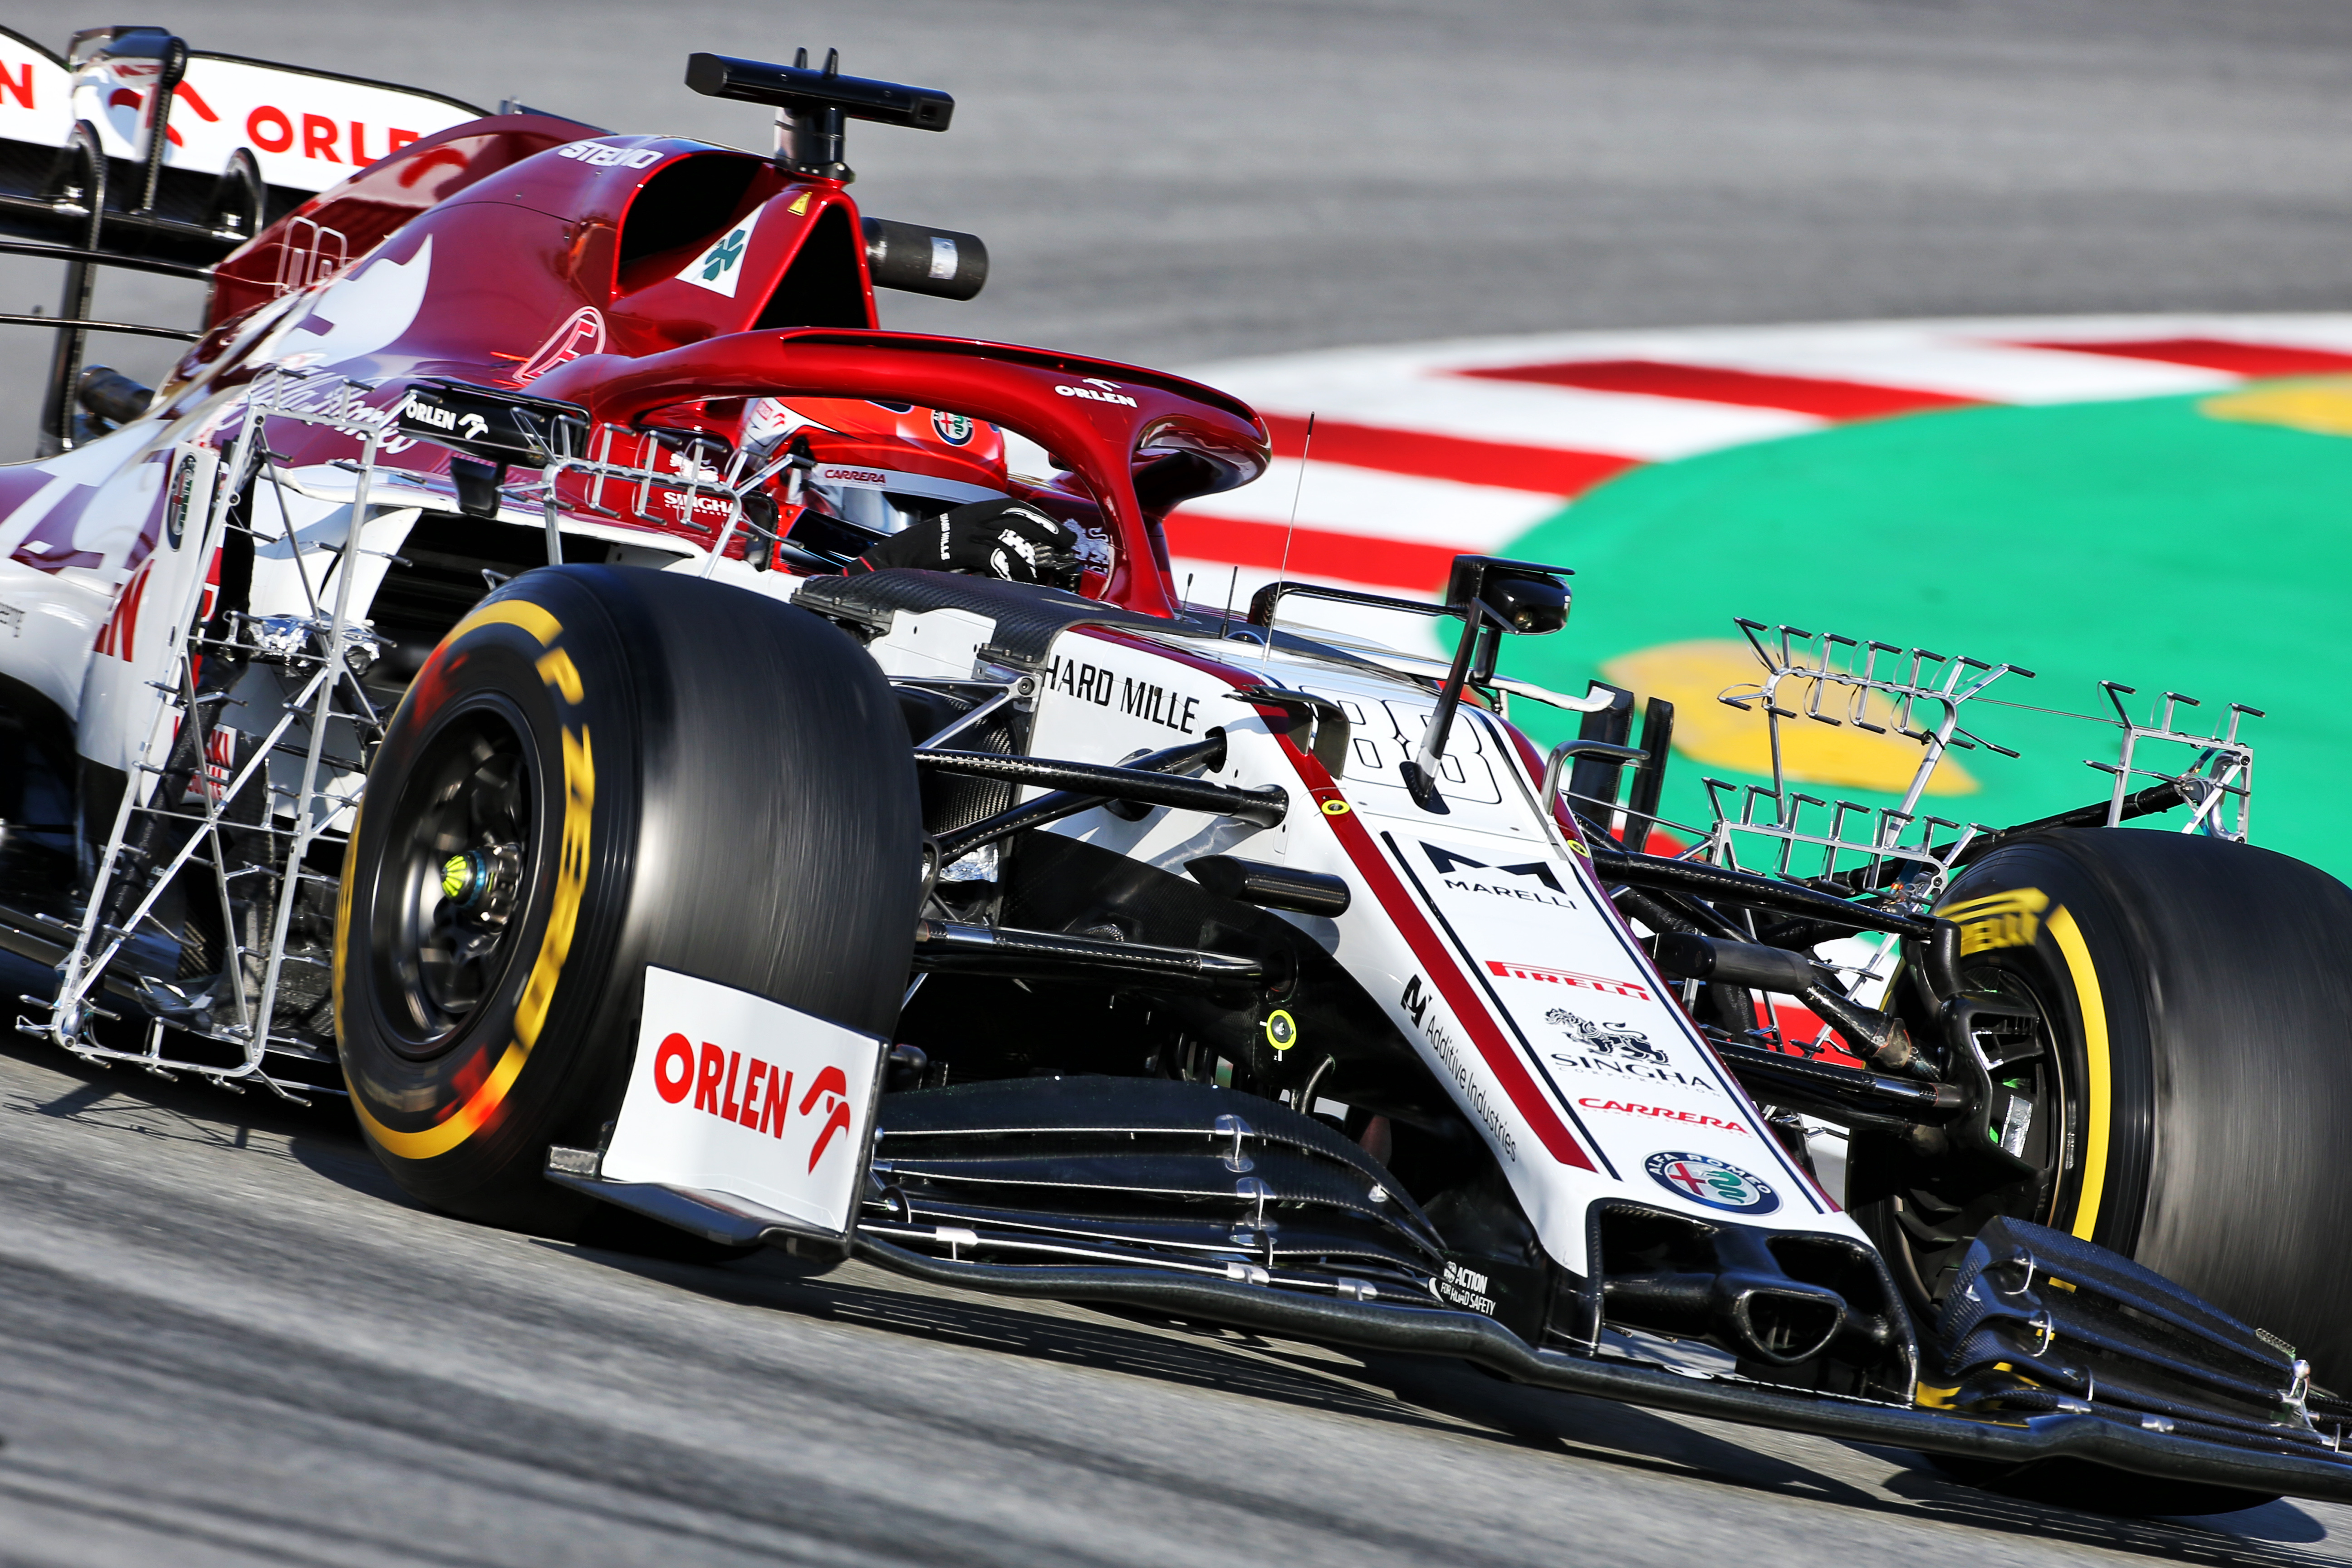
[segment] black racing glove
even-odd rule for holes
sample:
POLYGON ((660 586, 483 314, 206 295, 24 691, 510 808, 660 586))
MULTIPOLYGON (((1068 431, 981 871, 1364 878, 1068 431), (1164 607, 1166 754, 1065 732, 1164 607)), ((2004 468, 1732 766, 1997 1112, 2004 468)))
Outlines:
POLYGON ((1024 501, 1004 499, 965 504, 915 525, 872 546, 848 568, 853 574, 890 566, 971 573, 1021 583, 1076 589, 1082 573, 1076 530, 1024 501))

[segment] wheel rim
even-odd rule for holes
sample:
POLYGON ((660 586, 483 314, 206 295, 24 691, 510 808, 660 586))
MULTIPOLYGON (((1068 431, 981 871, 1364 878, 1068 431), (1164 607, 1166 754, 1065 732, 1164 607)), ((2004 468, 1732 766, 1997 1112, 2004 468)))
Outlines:
POLYGON ((1940 1307, 1947 1287, 1977 1234, 1997 1215, 2048 1226, 2055 1223, 2073 1174, 2065 1167, 2074 1108, 2063 1033, 2053 1025, 2053 1010, 2032 977, 2004 963, 1969 965, 1962 975, 1965 990, 2023 1006, 2032 1016, 2031 1031, 1990 1050, 1995 1111, 1990 1118, 1987 1149, 1956 1148, 1933 1160, 1914 1156, 1906 1161, 1887 1199, 1881 1249, 1914 1305, 1932 1311, 1940 1307), (2011 1129, 2010 1115, 2018 1118, 2011 1140, 2016 1152, 1995 1141, 2011 1129))
POLYGON ((370 919, 375 996, 392 1048, 413 1059, 429 1059, 451 1049, 494 999, 519 953, 539 861, 537 764, 520 714, 501 699, 485 698, 450 715, 427 741, 390 807, 381 868, 373 884, 370 919))

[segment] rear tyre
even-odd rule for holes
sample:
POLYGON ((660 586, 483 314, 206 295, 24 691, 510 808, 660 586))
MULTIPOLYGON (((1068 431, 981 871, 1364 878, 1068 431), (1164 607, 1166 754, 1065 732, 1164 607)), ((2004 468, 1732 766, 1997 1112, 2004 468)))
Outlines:
POLYGON ((402 1188, 427 1205, 484 1222, 566 1237, 604 1207, 543 1181, 549 1144, 594 1146, 619 1105, 633 1052, 646 966, 656 965, 741 989, 863 1031, 887 1034, 896 1018, 910 957, 922 833, 911 754, 887 681, 853 641, 815 616, 733 587, 639 569, 568 566, 531 572, 507 584, 453 628, 409 688, 379 752, 341 879, 335 976, 337 1032, 352 1102, 365 1136, 402 1188))
POLYGON ((1855 1139, 1850 1178, 1852 1205, 1919 1309, 1931 1316, 1967 1240, 1997 1212, 2067 1230, 2132 1258, 2297 1347, 2323 1384, 2352 1378, 2352 1325, 2339 1307, 2352 1290, 2352 1254, 2338 1244, 2352 1225, 2352 976, 2340 950, 2352 923, 2352 889, 2315 868, 2269 851, 2214 839, 2135 829, 2053 832, 1993 852, 1956 879, 1938 911, 1962 924, 1964 981, 2032 1005, 2044 1026, 2039 1050, 2021 1041, 2009 1068, 1995 1073, 2032 1104, 2021 1159, 2003 1163, 1971 1149, 1926 1162, 1881 1141, 1855 1139))

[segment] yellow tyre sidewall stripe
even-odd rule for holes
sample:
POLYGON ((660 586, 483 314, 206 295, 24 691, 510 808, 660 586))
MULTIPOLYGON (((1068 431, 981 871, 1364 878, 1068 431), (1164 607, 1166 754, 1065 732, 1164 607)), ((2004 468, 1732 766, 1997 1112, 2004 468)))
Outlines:
POLYGON ((2072 1233, 2082 1239, 2091 1240, 2099 1216, 2108 1155, 2111 1123, 2111 1068, 2107 1024, 2097 972, 2072 912, 2061 906, 2047 916, 2045 927, 2063 956, 2074 989, 2082 1024, 2085 1060, 2083 1178, 2072 1233))
POLYGON ((464 617, 444 641, 451 645, 477 629, 494 625, 511 625, 533 636, 543 647, 553 643, 562 631, 559 619, 542 607, 527 600, 514 599, 481 605, 464 617))
MULTIPOLYGON (((390 1154, 408 1161, 427 1161, 457 1148, 495 1117, 528 1060, 551 1007, 575 930, 590 862, 595 768, 589 729, 562 730, 565 811, 557 879, 543 942, 516 1008, 515 1037, 487 1078, 465 1102, 433 1128, 405 1132, 386 1126, 374 1116, 346 1072, 351 1102, 372 1138, 390 1154)), ((521 599, 481 606, 463 619, 446 640, 449 645, 485 626, 508 624, 524 631, 547 647, 562 634, 560 620, 541 606, 521 599)), ((567 705, 577 706, 585 695, 576 667, 563 650, 552 647, 536 662, 539 674, 567 705)), ((338 1017, 342 1008, 342 959, 348 946, 352 880, 348 866, 338 897, 337 943, 334 973, 338 1017)), ((355 815, 352 842, 359 841, 355 815)))

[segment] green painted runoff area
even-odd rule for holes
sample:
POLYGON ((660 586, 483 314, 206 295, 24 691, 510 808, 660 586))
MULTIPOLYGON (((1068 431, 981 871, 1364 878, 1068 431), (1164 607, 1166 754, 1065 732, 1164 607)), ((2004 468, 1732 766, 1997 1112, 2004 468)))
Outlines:
MULTIPOLYGON (((1633 470, 1586 495, 1501 552, 1574 567, 1574 613, 1560 635, 1510 639, 1503 671, 1577 693, 1608 659, 1667 643, 1737 637, 1736 616, 2021 665, 2038 679, 2006 678, 1989 694, 2085 714, 2111 712, 2095 683, 2103 677, 2138 688, 2139 712, 2167 688, 2205 700, 2182 718, 2209 727, 2233 700, 2267 711, 2245 726, 2256 752, 2252 841, 2352 875, 2352 853, 2340 828, 2352 752, 2352 439, 2200 414, 2199 397, 2042 406, 1983 407, 1864 423, 1633 470)), ((1979 704, 1962 721, 2024 755, 2015 763, 1979 750, 1959 755, 1982 789, 1923 803, 1937 814, 2002 826, 2104 798, 2111 781, 2084 762, 2116 758, 2115 729, 1979 704)), ((1766 783, 1676 756, 1666 792, 1668 816, 1706 823, 1702 773, 1766 783)), ((1523 702, 1513 714, 1547 743, 1574 732, 1574 717, 1523 702)), ((1893 805, 1895 796, 1810 784, 1807 793, 1893 805)))

